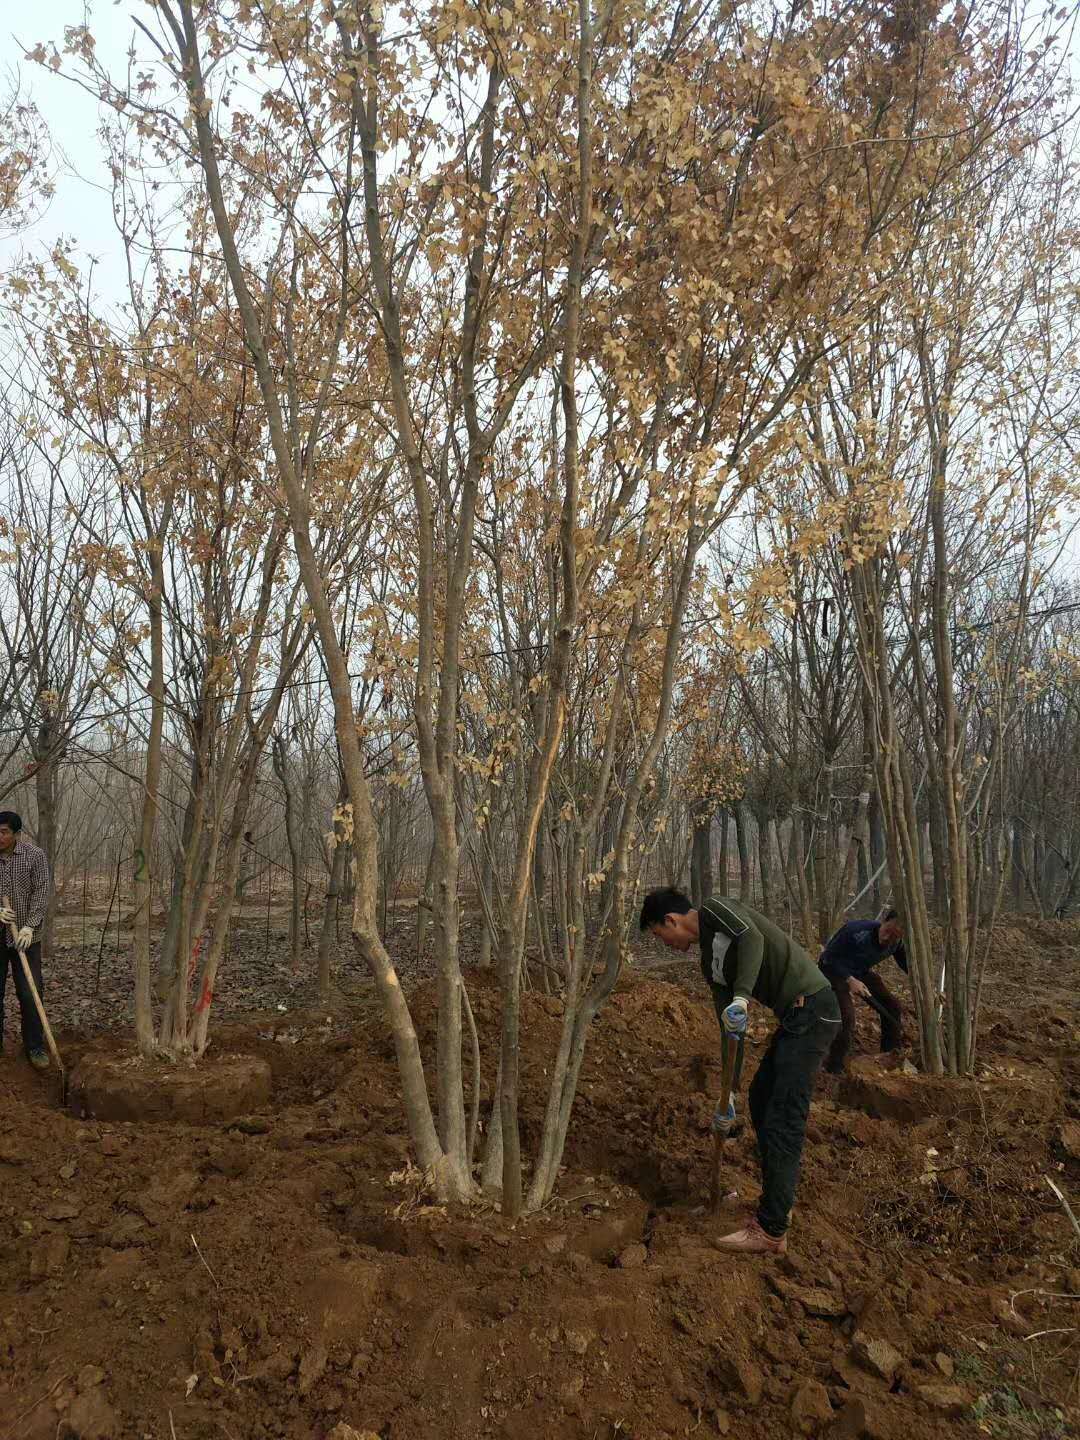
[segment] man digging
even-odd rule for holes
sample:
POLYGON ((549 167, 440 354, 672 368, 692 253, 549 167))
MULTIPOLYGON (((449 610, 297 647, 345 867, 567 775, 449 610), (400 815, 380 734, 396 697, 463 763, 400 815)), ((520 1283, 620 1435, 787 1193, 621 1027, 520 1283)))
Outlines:
MULTIPOLYGON (((786 1253, 786 1231, 797 1186, 807 1120, 816 1077, 841 1027, 839 1007, 828 978, 792 938, 749 906, 726 897, 712 897, 697 908, 677 889, 661 888, 646 894, 640 917, 640 930, 650 932, 670 948, 685 952, 695 943, 701 946, 701 965, 725 1036, 745 1036, 749 1000, 771 1007, 780 1022, 750 1084, 749 1107, 760 1159, 762 1190, 757 1212, 743 1228, 719 1240, 720 1247, 738 1253, 786 1253)), ((732 1100, 725 1115, 714 1118, 714 1128, 729 1131, 736 1116, 732 1100)))
POLYGON ((908 963, 903 943, 903 931, 895 910, 889 910, 881 921, 871 920, 850 921, 841 926, 826 944, 819 961, 821 969, 832 986, 839 1004, 842 1025, 826 1061, 826 1071, 841 1074, 855 1035, 855 996, 867 999, 877 1011, 880 1019, 880 1050, 884 1055, 899 1048, 902 1038, 902 1006, 873 969, 884 959, 891 956, 904 973, 908 973, 908 963))
POLYGON ((0 811, 0 896, 5 898, 0 904, 0 1051, 3 1039, 4 1001, 9 967, 12 973, 20 1010, 23 1047, 29 1062, 37 1069, 48 1069, 49 1060, 45 1050, 42 1023, 26 980, 19 953, 25 955, 40 997, 43 992, 40 933, 45 918, 50 882, 48 861, 42 849, 21 837, 22 818, 13 811, 0 811))

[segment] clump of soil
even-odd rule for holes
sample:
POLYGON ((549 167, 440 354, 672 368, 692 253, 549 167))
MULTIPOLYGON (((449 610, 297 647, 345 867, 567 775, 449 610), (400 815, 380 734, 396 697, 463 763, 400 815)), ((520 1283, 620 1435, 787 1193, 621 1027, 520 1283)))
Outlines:
MULTIPOLYGON (((983 1074, 956 1092, 859 1060, 855 1082, 824 1081, 813 1110, 800 1199, 786 1259, 732 1260, 714 1245, 757 1196, 750 1133, 730 1142, 729 1177, 741 1200, 720 1222, 705 1214, 712 1108, 719 1083, 716 1020, 699 984, 627 977, 592 1031, 558 1195, 544 1212, 509 1228, 497 1214, 432 1206, 411 1164, 390 1042, 377 1012, 262 1014, 216 1030, 214 1051, 258 1060, 270 1072, 273 1097, 228 1120, 110 1122, 62 1112, 51 1083, 14 1059, 0 1065, 0 1432, 24 1440, 70 1436, 202 1440, 352 1440, 472 1440, 530 1433, 555 1440, 727 1435, 775 1440, 797 1434, 920 1440, 965 1434, 1063 1437, 1074 1416, 1078 1305, 1080 1256, 1067 1218, 1044 1181, 1048 1173, 1076 1193, 1080 1164, 1062 1151, 1063 1126, 1078 1117, 1074 1033, 1077 950, 1057 946, 1051 963, 1025 957, 1029 984, 1045 986, 1028 1010, 990 1008, 983 1074)), ((536 1143, 560 1018, 560 1002, 530 991, 523 999, 522 1121, 526 1148, 536 1143)), ((466 977, 479 1029, 492 1036, 498 992, 485 973, 466 977)), ((434 988, 420 980, 409 996, 428 1053, 434 1045, 434 988)), ((757 1016, 744 1080, 749 1081, 770 1027, 757 1016)), ((131 1052, 119 1037, 92 1044, 116 1065, 131 1052)), ((60 1040, 70 1064, 88 1045, 69 1030, 60 1040)), ((495 1075, 485 1070, 481 1087, 489 1104, 495 1075)))
POLYGON ((159 1060, 144 1061, 136 1055, 104 1054, 92 1051, 83 1055, 68 1082, 67 1103, 77 1116, 99 1120, 151 1122, 168 1120, 210 1125, 261 1108, 269 1102, 271 1089, 271 1069, 266 1060, 252 1055, 211 1056, 201 1064, 169 1063, 159 1060))

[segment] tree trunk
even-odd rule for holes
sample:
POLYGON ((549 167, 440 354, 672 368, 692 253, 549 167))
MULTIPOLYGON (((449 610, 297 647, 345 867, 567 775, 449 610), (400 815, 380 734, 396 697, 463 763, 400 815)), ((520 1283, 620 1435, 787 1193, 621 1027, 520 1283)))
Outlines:
POLYGON ((45 915, 41 931, 42 955, 51 957, 56 908, 56 870, 57 848, 56 791, 56 772, 57 756, 54 752, 53 721, 47 718, 41 724, 37 738, 37 758, 35 772, 35 785, 37 812, 37 842, 47 857, 52 882, 49 887, 45 915))
POLYGON ((503 1130, 501 1120, 501 1069, 497 1072, 494 1094, 488 1121, 488 1130, 481 1163, 480 1188, 485 1195, 494 1199, 501 1194, 503 1181, 503 1130))
POLYGON ((165 1003, 172 990, 175 977, 181 926, 181 915, 184 896, 184 881, 185 859, 191 844, 198 804, 200 764, 196 748, 192 755, 187 799, 181 831, 180 849, 173 857, 172 878, 165 930, 158 951, 155 987, 159 1001, 165 1003))
POLYGON ((771 915, 774 901, 773 888, 773 874, 771 840, 769 818, 763 814, 755 815, 757 834, 757 843, 761 896, 761 910, 766 915, 771 915))
POLYGON ((811 894, 806 872, 806 845, 809 828, 809 818, 794 812, 791 817, 790 866, 793 873, 799 907, 800 925, 804 945, 812 951, 815 939, 814 915, 811 894))
POLYGON ((542 812, 536 840, 532 896, 532 909, 536 937, 543 967, 542 984, 545 994, 557 989, 554 947, 550 922, 549 867, 550 838, 548 824, 542 812))
POLYGON ((711 844, 712 817, 711 813, 706 815, 694 815, 691 848, 691 899, 694 906, 699 907, 714 891, 711 844))
POLYGON ((299 970, 301 959, 301 848, 296 800, 284 738, 277 734, 272 741, 272 764, 282 789, 286 835, 290 861, 290 911, 288 941, 291 962, 294 970, 299 970))
POLYGON ((749 846, 746 831, 746 809, 744 803, 739 801, 734 808, 735 829, 739 861, 739 899, 744 903, 751 903, 751 878, 749 846))
POLYGON ((167 998, 159 1034, 159 1044, 171 1055, 180 1055, 188 1050, 188 987, 200 948, 213 886, 206 883, 202 873, 207 862, 213 868, 217 849, 218 835, 207 836, 208 811, 211 805, 210 788, 210 771, 214 717, 208 693, 204 692, 198 721, 194 731, 196 743, 193 769, 195 780, 191 833, 182 857, 177 958, 172 986, 167 998))
POLYGON ((729 882, 728 868, 729 864, 729 827, 730 817, 727 809, 721 809, 718 816, 719 830, 719 840, 716 882, 720 894, 727 895, 729 882))
POLYGON ((493 947, 495 941, 491 921, 488 917, 493 915, 494 889, 494 869, 491 850, 490 837, 485 833, 481 840, 480 875, 479 881, 480 917, 480 929, 478 953, 478 965, 482 968, 491 968, 493 947))
POLYGON ((336 938, 338 909, 348 855, 347 847, 340 821, 335 817, 334 826, 336 842, 332 857, 318 944, 318 995, 320 1004, 328 1004, 330 1000, 331 984, 331 956, 336 938))
POLYGON ((1024 881, 1023 874, 1024 870, 1023 861, 1023 832, 1018 820, 1014 818, 1012 823, 1011 840, 1011 861, 1012 901, 1014 909, 1019 913, 1023 904, 1024 881))
POLYGON ((435 942, 438 1006, 436 1044, 437 1060, 438 1132, 443 1149, 453 1163, 467 1167, 467 1133, 462 1072, 462 987, 460 971, 460 903, 459 886, 460 848, 456 831, 456 819, 450 803, 438 803, 435 808, 434 820, 437 837, 433 892, 433 923, 435 942))
POLYGON ((900 883, 898 878, 888 876, 887 863, 887 852, 881 804, 876 786, 872 793, 868 818, 869 826, 870 869, 875 878, 871 892, 874 913, 880 911, 882 904, 882 896, 888 882, 888 887, 899 891, 900 883))
MULTIPOLYGON (((235 904, 236 882, 244 846, 244 834, 259 761, 265 744, 266 730, 253 738, 245 765, 241 773, 229 825, 226 833, 223 858, 223 877, 220 887, 219 904, 209 943, 203 951, 195 988, 195 995, 186 1043, 197 1058, 204 1053, 207 1043, 210 1010, 235 904)), ((280 688, 274 698, 274 711, 280 702, 280 688)), ((186 961, 183 979, 186 988, 186 961)))
POLYGON ((935 796, 931 794, 928 801, 929 807, 929 825, 930 849, 932 864, 932 887, 934 910, 939 919, 947 914, 949 904, 948 869, 948 843, 946 835, 943 814, 935 796))
MULTIPOLYGON (((559 555, 562 598, 551 644, 547 691, 543 704, 544 723, 539 744, 530 760, 522 826, 505 908, 506 919, 500 941, 500 973, 503 1009, 500 1042, 500 1114, 503 1154, 502 1208, 504 1216, 516 1221, 524 1202, 518 1117, 520 968, 528 899, 528 881, 532 874, 535 845, 566 720, 567 677, 578 613, 578 558, 576 538, 580 501, 580 469, 577 377, 585 264, 592 228, 592 18, 589 0, 578 0, 576 215, 567 278, 558 385, 563 420, 562 501, 559 511, 559 555)), ((560 474, 552 435, 552 480, 560 474)), ((565 1004, 569 1010, 574 998, 568 986, 565 1004)))
POLYGON ((429 849, 423 884, 417 899, 417 926, 416 957, 418 961, 422 960, 426 952, 428 937, 431 929, 432 911, 433 882, 435 862, 435 848, 433 842, 429 849))
MULTIPOLYGON (((164 571, 161 543, 147 547, 150 572, 147 599, 150 657, 148 695, 150 702, 150 719, 145 753, 143 795, 133 874, 134 930, 134 1010, 136 1041, 141 1054, 148 1057, 155 1048, 151 992, 151 926, 152 870, 158 813, 165 706, 163 603, 164 571)), ((158 542, 167 529, 173 507, 171 498, 166 504, 157 532, 158 542)))
POLYGON ((824 940, 832 934, 843 913, 854 884, 856 892, 861 891, 869 877, 866 871, 869 838, 868 815, 873 779, 872 761, 868 759, 862 778, 860 792, 856 799, 855 811, 852 816, 848 842, 843 859, 837 870, 836 885, 828 914, 822 917, 820 932, 824 940))
POLYGON ((945 970, 948 1001, 946 1013, 949 1068, 954 1072, 966 1072, 971 1049, 969 917, 971 912, 968 876, 967 831, 962 811, 961 776, 964 735, 956 701, 952 648, 948 616, 949 597, 945 499, 947 459, 950 439, 948 410, 943 406, 940 413, 940 433, 936 433, 933 472, 928 506, 933 548, 931 599, 933 654, 937 697, 938 739, 936 800, 941 808, 948 882, 945 945, 945 970))
POLYGON ((857 894, 865 895, 871 888, 870 883, 870 857, 868 847, 859 844, 856 853, 856 869, 855 890, 857 894))
POLYGON ((1052 843, 1048 843, 1047 838, 1039 835, 1041 855, 1037 867, 1037 872, 1041 907, 1043 914, 1052 915, 1055 907, 1055 899, 1058 888, 1057 881, 1058 857, 1052 843))
MULTIPOLYGON (((300 577, 317 626, 334 706, 335 730, 350 798, 357 873, 352 929, 358 951, 371 970, 394 1040, 406 1115, 421 1167, 431 1170, 436 1193, 446 1198, 466 1198, 472 1191, 471 1180, 441 1151, 428 1096, 418 1038, 395 968, 378 935, 375 912, 378 866, 377 831, 359 738, 348 660, 339 638, 337 618, 326 591, 322 570, 312 542, 309 499, 297 467, 257 304, 250 291, 226 205, 210 117, 214 110, 207 96, 192 0, 178 0, 179 22, 168 20, 182 55, 200 161, 216 229, 266 413, 268 434, 286 501, 300 577)), ((149 1017, 149 933, 147 929, 145 969, 145 1015, 149 1017)), ((161 720, 150 731, 156 733, 159 763, 161 720)), ((143 837, 154 839, 144 812, 143 837)))
POLYGON ((813 850, 812 862, 815 890, 816 932, 824 940, 832 933, 832 925, 837 877, 844 867, 833 802, 834 792, 833 752, 830 751, 822 767, 823 781, 818 788, 815 807, 821 817, 813 850))
POLYGON ((870 559, 852 567, 848 574, 862 679, 868 691, 867 712, 873 723, 873 756, 894 897, 903 921, 924 1069, 937 1075, 943 1071, 941 1032, 936 1003, 936 978, 931 971, 937 960, 932 947, 914 797, 895 717, 889 647, 885 635, 883 598, 878 560, 870 559))
MULTIPOLYGON (((592 967, 586 960, 584 909, 581 896, 586 838, 579 827, 575 835, 573 856, 566 867, 569 887, 568 908, 573 918, 574 940, 565 995, 563 1023, 529 1195, 530 1211, 545 1205, 556 1184, 590 1027, 617 982, 625 944, 624 916, 628 895, 630 842, 640 823, 640 797, 653 775, 657 759, 668 733, 685 610, 700 543, 700 533, 691 531, 672 602, 664 650, 660 699, 653 733, 638 767, 625 787, 621 820, 612 859, 612 903, 598 942, 601 972, 586 985, 592 967)), ((637 625, 640 608, 635 608, 635 624, 629 631, 625 653, 630 654, 640 635, 637 625)), ((606 746, 600 795, 610 780, 611 745, 606 746)), ((588 823, 593 824, 599 813, 595 804, 588 823)), ((609 739, 613 742, 616 730, 609 728, 609 739)))
MULTIPOLYGON (((614 847, 618 825, 618 807, 613 798, 605 807, 600 826, 600 834, 598 863, 602 863, 604 857, 611 854, 614 847)), ((596 913, 601 915, 608 912, 610 907, 613 881, 610 869, 606 869, 596 900, 596 913)), ((678 885, 678 877, 670 874, 666 866, 661 878, 663 884, 678 885)))

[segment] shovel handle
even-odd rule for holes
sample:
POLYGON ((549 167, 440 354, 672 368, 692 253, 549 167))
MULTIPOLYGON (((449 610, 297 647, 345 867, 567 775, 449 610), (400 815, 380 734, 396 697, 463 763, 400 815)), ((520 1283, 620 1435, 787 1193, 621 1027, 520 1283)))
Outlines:
MULTIPOLYGON (((7 928, 10 947, 16 951, 29 990, 43 1030, 50 1053, 60 1074, 62 1089, 65 1082, 65 1073, 61 1057, 26 955, 16 944, 17 932, 14 924, 8 923, 7 928)), ((5 908, 10 909, 10 898, 4 895, 1 900, 5 908)))
MULTIPOLYGON (((736 1061, 740 1039, 722 1032, 722 1056, 720 1108, 725 1112, 730 1104, 736 1069, 736 1061)), ((717 1132, 714 1136, 713 1164, 710 1189, 710 1207, 713 1214, 717 1214, 725 1197, 722 1185, 722 1168, 725 1137, 717 1132)))
POLYGON ((868 993, 861 997, 871 1008, 877 1012, 879 1016, 887 1020, 891 1020, 894 1018, 887 1009, 872 994, 868 993))

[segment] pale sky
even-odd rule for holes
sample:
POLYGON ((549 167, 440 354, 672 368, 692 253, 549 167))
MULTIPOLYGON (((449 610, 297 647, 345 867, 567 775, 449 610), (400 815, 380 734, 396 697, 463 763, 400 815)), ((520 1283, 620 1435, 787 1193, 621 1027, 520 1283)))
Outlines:
MULTIPOLYGON (((22 248, 29 252, 51 250, 58 236, 73 239, 82 255, 78 262, 82 270, 84 255, 95 258, 95 288, 103 295, 121 295, 125 289, 121 253, 111 215, 110 192, 97 135, 101 117, 96 102, 73 83, 23 59, 24 52, 40 42, 62 44, 64 27, 87 22, 96 39, 98 54, 108 69, 121 75, 127 64, 127 53, 133 44, 140 63, 150 59, 153 53, 145 36, 135 30, 132 17, 143 11, 143 18, 154 22, 144 7, 127 0, 47 0, 40 6, 8 5, 0 38, 0 77, 17 76, 23 91, 33 97, 48 126, 55 154, 56 196, 40 220, 14 243, 0 239, 0 269, 22 248)), ((1068 60, 1080 90, 1080 45, 1074 44, 1068 60)))
MULTIPOLYGON (((99 300, 121 302, 127 290, 123 251, 112 219, 109 180, 98 137, 101 115, 96 101, 70 81, 23 59, 25 52, 39 43, 62 45, 64 27, 87 22, 97 42, 97 53, 106 67, 119 77, 128 66, 128 50, 134 45, 138 65, 156 58, 146 37, 134 28, 133 14, 154 23, 150 11, 134 0, 46 0, 39 7, 8 4, 0 36, 0 85, 9 78, 17 78, 24 94, 32 96, 48 127, 54 152, 55 197, 34 225, 12 241, 0 236, 0 273, 21 253, 48 255, 60 236, 75 242, 77 266, 85 275, 89 258, 94 260, 93 288, 99 300)), ((1080 569, 1080 534, 1074 533, 1066 542, 1060 569, 1080 569)), ((1080 40, 1074 31, 1068 63, 1080 93, 1080 40)))
POLYGON ((0 240, 0 266, 18 250, 49 253, 59 235, 73 239, 81 254, 77 263, 83 269, 83 255, 95 258, 95 288, 104 295, 120 295, 125 287, 122 255, 111 213, 111 195, 97 134, 101 119, 97 103, 76 85, 22 59, 25 51, 40 42, 61 45, 65 26, 88 22, 96 39, 98 52, 110 70, 123 74, 128 49, 136 35, 140 59, 150 47, 145 37, 135 31, 131 17, 138 10, 124 0, 48 0, 43 5, 27 7, 24 15, 15 4, 8 9, 0 39, 0 76, 18 75, 21 88, 34 99, 48 127, 54 152, 56 196, 40 220, 13 244, 0 240))

